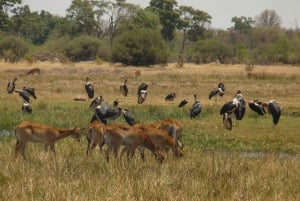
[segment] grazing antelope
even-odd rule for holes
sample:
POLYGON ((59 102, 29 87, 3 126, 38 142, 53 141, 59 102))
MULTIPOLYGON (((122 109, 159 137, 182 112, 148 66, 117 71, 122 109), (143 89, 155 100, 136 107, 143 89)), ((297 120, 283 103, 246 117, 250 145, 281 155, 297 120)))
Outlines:
POLYGON ((89 124, 87 128, 86 138, 88 143, 86 153, 86 155, 88 155, 90 150, 92 150, 98 145, 101 152, 102 150, 102 148, 105 143, 104 140, 104 133, 107 127, 106 126, 106 125, 98 121, 94 121, 90 123, 89 124))
POLYGON ((7 85, 7 92, 10 94, 14 92, 15 88, 15 82, 17 81, 17 77, 13 78, 15 79, 9 81, 7 85))
POLYGON ((122 94, 126 97, 128 93, 127 82, 127 78, 125 78, 123 84, 120 85, 120 90, 122 94))
POLYGON ((94 96, 94 88, 92 84, 89 79, 89 77, 86 77, 85 89, 87 93, 89 98, 92 99, 94 96))
POLYGON ((120 159, 125 152, 127 153, 127 158, 130 159, 132 158, 135 152, 136 148, 141 146, 146 148, 150 150, 158 161, 162 161, 163 160, 163 156, 159 153, 149 136, 144 133, 143 131, 138 128, 121 124, 114 124, 106 129, 104 136, 105 142, 107 144, 108 148, 106 154, 107 161, 109 160, 109 156, 111 151, 113 151, 115 156, 115 158, 117 158, 119 149, 123 144, 125 146, 122 150, 120 157, 120 159))
POLYGON ((27 73, 27 75, 34 75, 35 73, 39 75, 41 70, 39 70, 41 69, 37 67, 35 68, 30 69, 27 73))
POLYGON ((16 145, 15 148, 15 154, 17 157, 17 152, 20 152, 23 157, 24 161, 26 159, 25 155, 25 151, 27 143, 29 142, 33 142, 40 143, 44 144, 46 152, 48 150, 48 146, 50 146, 50 148, 53 152, 55 155, 55 142, 63 138, 70 136, 78 141, 80 141, 80 135, 81 129, 76 127, 71 129, 60 129, 47 125, 34 122, 26 121, 24 121, 15 127, 15 135, 17 139, 16 145))
MULTIPOLYGON (((151 141, 152 141, 156 148, 156 153, 160 153, 160 154, 169 152, 168 151, 170 147, 175 157, 181 157, 183 156, 182 147, 178 146, 173 138, 169 135, 167 131, 163 129, 159 129, 154 127, 151 125, 143 125, 137 124, 132 127, 135 127, 143 131, 144 134, 150 137, 151 141)), ((141 156, 143 159, 143 150, 141 150, 141 156)))
POLYGON ((152 126, 156 128, 166 130, 170 137, 172 137, 175 141, 177 146, 181 147, 182 149, 183 145, 180 141, 182 137, 183 130, 183 126, 181 122, 175 119, 169 118, 152 123, 151 126, 152 126))

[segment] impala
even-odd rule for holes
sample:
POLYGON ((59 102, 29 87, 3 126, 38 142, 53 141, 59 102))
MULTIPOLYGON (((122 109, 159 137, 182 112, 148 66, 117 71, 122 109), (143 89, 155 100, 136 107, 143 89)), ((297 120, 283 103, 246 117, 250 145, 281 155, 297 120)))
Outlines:
POLYGON ((92 121, 94 122, 89 123, 87 130, 87 132, 86 136, 88 143, 86 153, 87 156, 90 150, 95 148, 98 145, 101 151, 104 144, 105 144, 104 139, 104 133, 107 127, 107 126, 100 122, 96 120, 92 121))
POLYGON ((150 150, 158 161, 162 161, 163 159, 162 155, 158 152, 154 144, 150 138, 149 136, 144 133, 138 128, 121 124, 114 124, 106 130, 104 137, 106 143, 108 147, 106 154, 107 160, 109 160, 109 155, 111 151, 113 151, 116 158, 117 158, 118 152, 121 145, 124 145, 124 148, 122 150, 120 157, 120 159, 125 152, 127 153, 127 158, 130 159, 132 158, 134 154, 137 147, 141 146, 146 148, 150 150))
POLYGON ((45 148, 45 151, 47 151, 49 145, 55 156, 55 142, 63 138, 70 136, 78 141, 80 141, 80 135, 81 129, 76 127, 71 129, 60 129, 47 125, 38 123, 36 122, 24 121, 15 127, 15 135, 17 139, 16 145, 15 148, 15 153, 17 157, 17 152, 20 152, 23 157, 24 161, 26 159, 25 155, 25 151, 27 143, 30 142, 35 142, 44 144, 45 148))
POLYGON ((175 140, 177 146, 181 147, 182 149, 183 145, 180 141, 182 137, 183 127, 181 122, 175 119, 169 118, 168 119, 164 119, 160 121, 155 122, 150 125, 154 126, 156 128, 166 130, 171 137, 175 140))
MULTIPOLYGON (((156 148, 157 152, 162 153, 167 153, 170 147, 171 148, 175 157, 181 157, 183 156, 182 147, 181 147, 177 145, 175 140, 171 137, 167 131, 163 129, 159 129, 152 126, 154 125, 140 125, 138 124, 133 126, 141 130, 145 135, 149 136, 151 140, 156 148)), ((143 157, 143 150, 139 150, 141 151, 141 157, 143 157)))

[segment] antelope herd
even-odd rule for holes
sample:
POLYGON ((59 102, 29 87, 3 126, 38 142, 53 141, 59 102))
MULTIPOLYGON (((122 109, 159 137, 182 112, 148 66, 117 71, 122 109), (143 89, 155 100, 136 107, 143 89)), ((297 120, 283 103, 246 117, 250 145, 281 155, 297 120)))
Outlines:
MULTIPOLYGON (((180 142, 182 134, 182 124, 178 121, 174 119, 166 119, 149 125, 135 124, 133 127, 125 124, 112 124, 108 126, 96 120, 89 123, 86 129, 87 146, 86 155, 98 145, 101 152, 103 146, 107 144, 106 155, 106 159, 108 162, 111 151, 117 160, 119 157, 119 151, 122 145, 123 148, 120 154, 120 160, 125 152, 128 159, 132 159, 137 148, 139 149, 142 160, 144 160, 144 153, 145 149, 149 150, 153 155, 157 161, 162 162, 169 149, 172 150, 174 157, 179 157, 183 156, 183 144, 180 142)), ((19 151, 25 161, 25 152, 26 146, 28 142, 44 143, 46 152, 48 149, 48 145, 55 155, 55 150, 54 143, 61 139, 70 136, 80 142, 80 134, 82 129, 78 128, 63 129, 59 129, 52 126, 30 121, 24 121, 15 127, 15 135, 17 139, 15 147, 16 158, 19 151)))

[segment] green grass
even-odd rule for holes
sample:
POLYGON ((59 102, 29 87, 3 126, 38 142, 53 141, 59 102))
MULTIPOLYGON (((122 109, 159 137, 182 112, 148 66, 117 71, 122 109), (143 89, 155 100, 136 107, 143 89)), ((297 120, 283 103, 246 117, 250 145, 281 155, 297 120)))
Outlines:
MULTIPOLYGON (((22 102, 18 94, 7 95, 3 86, 0 90, 0 190, 0 200, 172 200, 300 200, 300 134, 300 111, 299 94, 295 93, 299 89, 300 71, 280 78, 277 66, 271 74, 265 71, 259 72, 248 80, 243 68, 239 70, 229 66, 214 67, 209 71, 202 66, 197 69, 181 69, 141 68, 142 76, 134 77, 134 68, 126 68, 101 66, 91 67, 87 65, 87 70, 74 66, 65 66, 58 68, 45 67, 40 76, 20 76, 15 69, 9 71, 0 69, 0 80, 5 87, 7 81, 18 74, 17 88, 24 85, 35 87, 38 99, 32 101, 33 115, 25 115, 20 112, 22 102), (27 160, 23 161, 21 157, 15 158, 14 153, 15 138, 13 134, 13 128, 23 120, 29 120, 52 125, 59 128, 86 127, 92 115, 87 102, 75 102, 71 100, 77 96, 86 97, 84 89, 84 80, 88 74, 94 82, 96 95, 102 94, 105 100, 111 103, 114 99, 119 98, 121 107, 126 107, 134 113, 136 119, 143 124, 166 118, 176 118, 184 124, 183 140, 184 146, 184 157, 175 160, 169 152, 164 162, 160 165, 147 151, 145 163, 136 154, 131 163, 124 159, 119 161, 112 160, 107 164, 103 153, 99 153, 98 148, 88 158, 85 154, 87 143, 83 133, 82 139, 79 143, 69 137, 56 143, 56 160, 52 153, 45 153, 41 144, 28 144, 26 152, 27 160), (231 98, 237 89, 242 89, 246 101, 256 98, 263 100, 277 99, 284 108, 279 124, 273 129, 271 115, 258 118, 247 106, 245 118, 238 123, 234 120, 234 128, 230 131, 224 129, 219 111, 222 105, 231 98), (226 94, 216 102, 207 100, 209 91, 214 88, 220 77, 225 80, 226 94), (148 100, 140 106, 136 102, 136 88, 143 81, 150 83, 148 100), (203 112, 195 119, 189 119, 189 110, 192 103, 195 92, 203 104, 203 112), (129 78, 129 96, 125 98, 121 96, 118 87, 125 76, 129 78), (163 98, 171 91, 178 93, 174 103, 164 103, 163 98), (189 98, 190 103, 183 108, 176 108, 182 98, 189 98)), ((115 122, 126 123, 121 116, 115 122)))

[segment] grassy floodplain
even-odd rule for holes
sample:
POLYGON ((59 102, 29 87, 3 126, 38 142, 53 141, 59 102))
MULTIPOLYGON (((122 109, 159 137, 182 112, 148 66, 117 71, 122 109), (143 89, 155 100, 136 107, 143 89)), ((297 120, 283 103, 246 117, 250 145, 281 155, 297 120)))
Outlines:
MULTIPOLYGON (((31 65, 24 63, 10 64, 0 62, 0 133, 0 200, 127 200, 272 200, 300 200, 300 67, 288 66, 256 66, 249 74, 243 65, 193 65, 187 64, 182 68, 176 68, 174 63, 164 67, 158 66, 138 68, 107 64, 83 63, 72 64, 46 63, 36 63, 31 65), (52 154, 45 153, 41 144, 28 144, 26 152, 27 158, 25 162, 19 157, 15 160, 14 153, 15 137, 11 134, 14 127, 25 119, 49 124, 59 128, 67 128, 77 126, 86 127, 92 115, 88 102, 74 102, 73 97, 87 97, 84 89, 85 77, 89 76, 95 88, 95 95, 102 95, 105 101, 112 103, 117 97, 120 101, 120 107, 129 108, 134 114, 136 119, 144 124, 168 117, 179 119, 184 124, 184 158, 175 160, 169 152, 163 164, 158 164, 148 152, 143 163, 136 153, 133 161, 129 162, 124 159, 118 162, 113 160, 107 163, 97 149, 88 158, 85 153, 87 143, 83 133, 80 144, 69 137, 56 143, 56 161, 52 154), (280 121, 276 128, 272 128, 272 119, 270 115, 259 118, 247 107, 244 119, 237 124, 234 119, 233 131, 224 130, 219 111, 223 104, 231 99, 239 88, 242 92, 246 101, 258 98, 263 101, 275 99, 282 105, 283 111, 280 121), (16 88, 27 86, 34 87, 38 98, 32 101, 33 115, 24 115, 21 111, 22 101, 18 94, 6 94, 7 81, 17 76, 16 88), (189 119, 189 110, 193 101, 193 94, 197 94, 203 105, 202 113, 195 119, 189 119), (137 86, 144 81, 149 83, 148 98, 143 105, 137 105, 137 86), (224 82, 226 88, 225 95, 217 100, 208 100, 208 94, 220 81, 224 82), (125 98, 120 94, 119 87, 125 77, 128 78, 129 95, 125 98), (173 90, 178 95, 173 103, 164 103, 164 97, 173 90), (26 76, 26 71, 34 67, 41 68, 41 75, 26 76), (176 108, 180 101, 187 97, 190 102, 183 108, 176 108), (135 70, 141 70, 141 76, 135 76, 135 70)), ((116 122, 126 123, 121 116, 116 122)))

